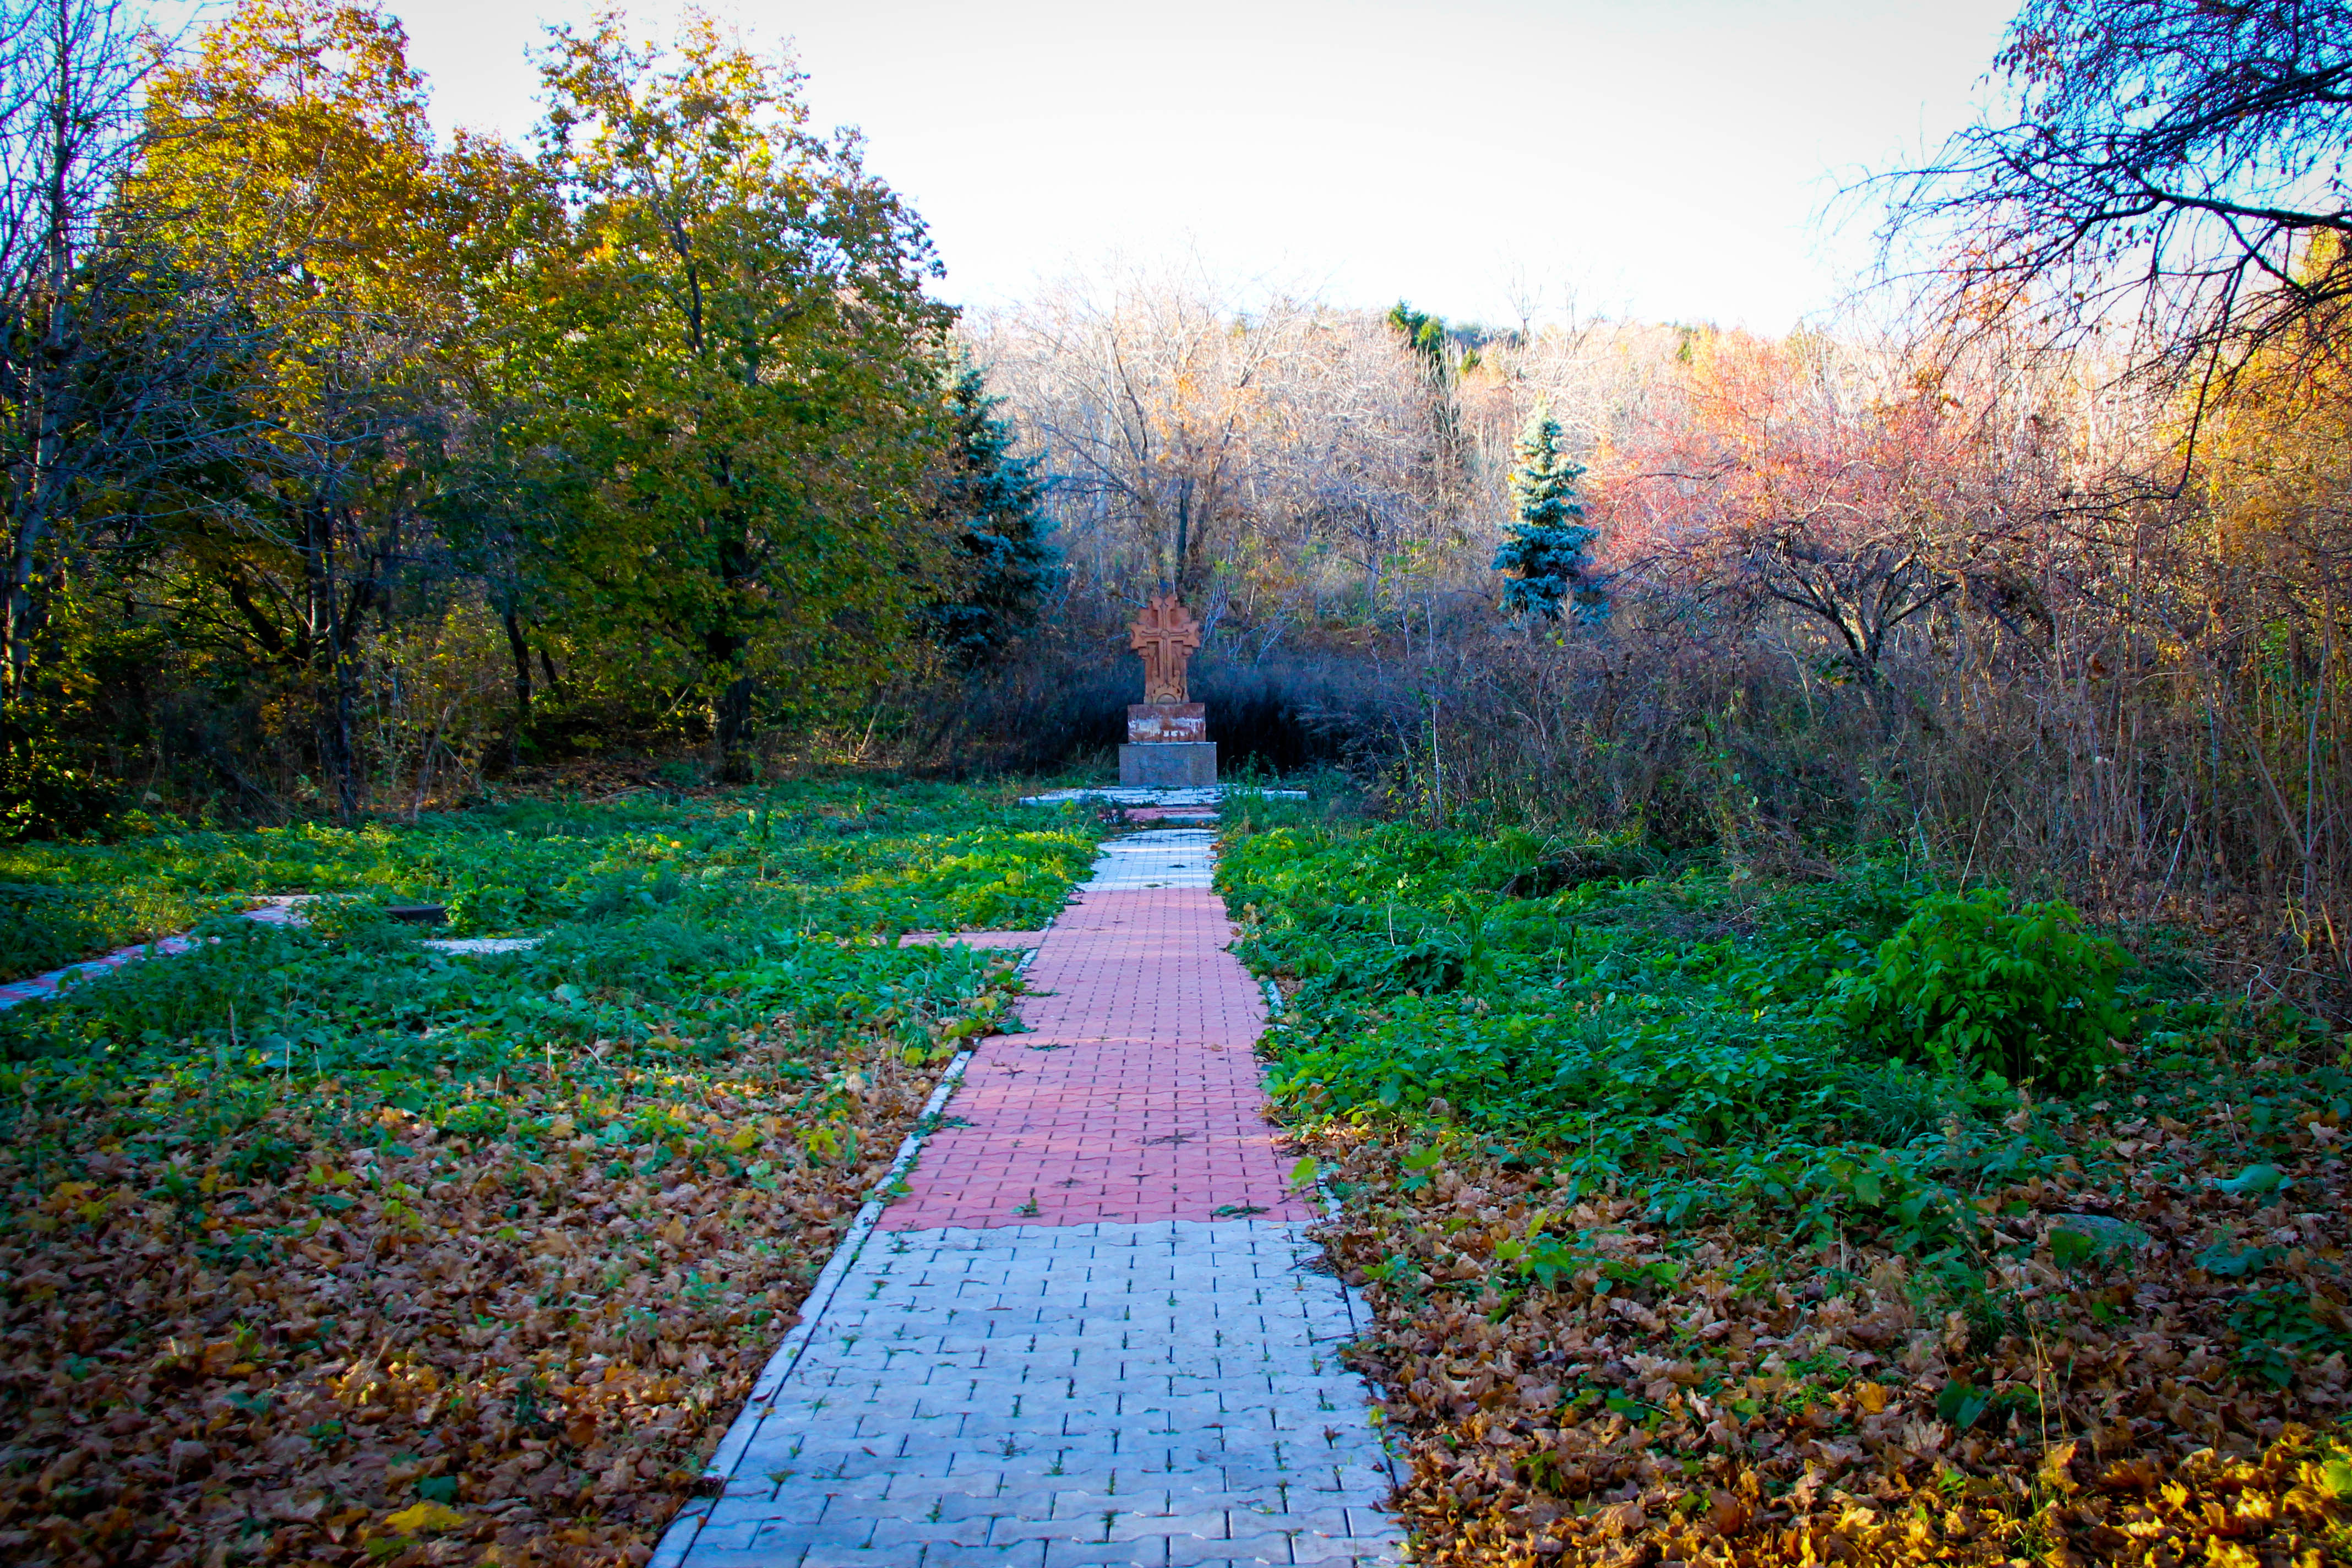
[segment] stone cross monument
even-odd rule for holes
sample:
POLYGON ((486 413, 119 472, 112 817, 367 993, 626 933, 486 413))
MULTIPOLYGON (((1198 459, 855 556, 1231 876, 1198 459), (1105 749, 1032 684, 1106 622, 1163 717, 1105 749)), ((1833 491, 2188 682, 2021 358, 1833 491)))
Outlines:
POLYGON ((1186 608, 1172 595, 1153 597, 1130 627, 1130 647, 1143 658, 1146 704, 1186 703, 1186 669, 1191 654, 1200 647, 1200 628, 1186 608))
POLYGON ((1130 647, 1142 658, 1145 702, 1129 705, 1128 742, 1120 747, 1120 783, 1130 786, 1170 787, 1213 785, 1216 781, 1214 744, 1207 740, 1204 705, 1188 701, 1186 669, 1191 655, 1201 646, 1201 627, 1174 595, 1153 596, 1130 627, 1130 647))

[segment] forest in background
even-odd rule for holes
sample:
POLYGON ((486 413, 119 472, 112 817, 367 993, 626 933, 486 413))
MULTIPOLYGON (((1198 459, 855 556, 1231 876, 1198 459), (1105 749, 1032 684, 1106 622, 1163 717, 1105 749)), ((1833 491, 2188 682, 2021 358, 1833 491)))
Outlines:
POLYGON ((922 769, 1055 768, 1099 760, 1132 693, 1122 624, 1148 592, 1182 592, 1209 629, 1197 676, 1230 768, 1344 766, 1402 814, 1497 813, 1554 832, 1800 875, 1864 844, 2073 898, 2108 916, 2203 925, 2251 995, 2324 1005, 2347 967, 2346 494, 2344 103, 2352 32, 2343 6, 2032 0, 1992 68, 1993 111, 1937 151, 1856 194, 1885 217, 1885 282, 1855 313, 1783 337, 1586 314, 1532 292, 1502 326, 1350 309, 1164 267, 1081 273, 1015 308, 959 317, 926 292, 938 270, 919 217, 863 166, 856 140, 810 131, 793 68, 705 16, 657 47, 614 16, 542 51, 545 118, 528 150, 468 134, 436 143, 397 23, 377 10, 301 0, 248 4, 169 48, 109 0, 24 0, 6 34, 4 399, 10 531, 4 717, 13 831, 71 835, 181 817, 416 815, 539 766, 607 758, 690 784, 855 758, 922 769))

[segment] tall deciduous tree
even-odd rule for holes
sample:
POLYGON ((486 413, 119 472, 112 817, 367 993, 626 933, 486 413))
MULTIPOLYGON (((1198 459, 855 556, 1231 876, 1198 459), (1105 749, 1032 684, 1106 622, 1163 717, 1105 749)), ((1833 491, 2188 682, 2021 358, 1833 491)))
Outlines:
POLYGON ((992 323, 984 341, 992 361, 1015 389, 1025 427, 1045 450, 1066 539, 1117 542, 1117 561, 1107 572, 1125 598, 1149 586, 1181 594, 1210 620, 1248 550, 1255 460, 1268 444, 1269 381, 1303 349, 1312 319, 1293 301, 1276 299, 1253 313, 1199 287, 1196 279, 1124 271, 1097 284, 1073 280, 1013 321, 992 323))
POLYGON ((1749 615, 1779 605, 1827 644, 1832 661, 1874 689, 1899 636, 1966 592, 1990 606, 2021 592, 2011 561, 2025 521, 2053 493, 2046 461, 2028 452, 2034 424, 1975 390, 1963 401, 1934 372, 1817 339, 1777 343, 1712 331, 1693 339, 1684 396, 1632 436, 1622 465, 1633 469, 1611 497, 1613 525, 1648 531, 1662 554, 1699 568, 1718 606, 1749 615), (2010 436, 1986 406, 2008 414, 2018 432, 2010 436))
POLYGON ((149 215, 122 192, 143 145, 137 97, 158 52, 120 0, 18 0, 0 6, 0 506, 5 510, 5 555, 0 562, 0 763, 14 795, 39 789, 30 747, 45 721, 68 704, 75 674, 54 657, 71 637, 71 606, 90 594, 93 541, 122 521, 129 493, 205 422, 192 416, 221 353, 221 298, 180 275, 152 249, 149 215), (59 680, 36 685, 45 658, 59 680))
POLYGON ((452 399, 445 354, 457 294, 451 205, 400 24, 375 8, 330 0, 251 0, 205 32, 194 56, 158 73, 147 110, 152 148, 134 185, 184 267, 229 275, 262 335, 239 369, 239 396, 269 437, 252 460, 215 483, 182 542, 189 567, 172 588, 186 623, 215 628, 256 664, 309 686, 317 702, 317 751, 345 816, 357 814, 361 792, 354 732, 362 631, 422 549, 452 399))
POLYGON ((641 626, 678 688, 709 703, 724 770, 740 777, 762 684, 804 714, 890 668, 933 579, 952 567, 953 531, 922 506, 924 479, 943 437, 935 365, 950 313, 922 294, 936 267, 920 221, 864 167, 856 142, 813 136, 790 65, 755 53, 703 14, 690 12, 672 51, 635 42, 612 15, 586 34, 559 31, 542 64, 551 107, 543 130, 543 162, 578 216, 575 245, 544 347, 555 396, 548 432, 587 476, 562 557, 611 625, 641 626))
POLYGON ((544 350, 549 313, 568 320, 550 297, 570 275, 570 219, 548 172, 504 143, 461 132, 444 161, 458 256, 457 340, 449 357, 463 404, 451 445, 450 474, 436 508, 436 523, 462 569, 477 579, 503 635, 513 702, 505 743, 509 766, 524 759, 541 687, 556 685, 550 643, 566 603, 555 542, 562 538, 583 476, 566 453, 542 443, 548 395, 544 350))

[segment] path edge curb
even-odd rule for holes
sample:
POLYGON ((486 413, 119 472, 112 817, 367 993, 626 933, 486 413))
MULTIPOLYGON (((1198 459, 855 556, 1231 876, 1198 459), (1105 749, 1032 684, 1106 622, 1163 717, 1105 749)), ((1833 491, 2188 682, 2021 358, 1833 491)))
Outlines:
MULTIPOLYGON (((1360 1288, 1349 1284, 1335 1270, 1333 1276, 1351 1324, 1360 1334, 1370 1331, 1376 1320, 1360 1288)), ((1341 1218, 1343 1205, 1330 1186, 1328 1177, 1318 1160, 1314 1184, 1326 1223, 1341 1218)), ((1383 1418, 1373 1425, 1375 1439, 1388 1466, 1392 1490, 1401 1486, 1398 1475, 1400 1457, 1392 1446, 1392 1435, 1383 1418)), ((1266 1001, 1269 1029, 1286 1011, 1284 999, 1274 979, 1259 977, 1266 1001)), ((1386 1500, 1378 1507, 1389 1511, 1390 1505, 1386 1500)), ((1372 1401, 1372 1408, 1378 1409, 1378 1401, 1372 1401)), ((1369 1389, 1372 1380, 1365 1378, 1369 1389)))

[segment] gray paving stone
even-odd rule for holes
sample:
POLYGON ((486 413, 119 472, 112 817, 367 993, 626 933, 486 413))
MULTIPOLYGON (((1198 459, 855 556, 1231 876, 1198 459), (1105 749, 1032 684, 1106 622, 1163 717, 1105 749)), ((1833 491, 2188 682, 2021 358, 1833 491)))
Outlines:
POLYGON ((1095 1542, 1058 1541, 1048 1543, 1045 1559, 1045 1568, 1163 1568, 1169 1559, 1164 1542, 1095 1542))
MULTIPOLYGON (((1268 1564, 1402 1562, 1399 1531, 1375 1507, 1391 1491, 1391 1468, 1371 1424, 1370 1394, 1337 1355, 1370 1321, 1360 1301, 1328 1275, 1306 1268, 1318 1250, 1299 1223, 1244 1220, 933 1230, 869 1236, 781 1382, 762 1382, 765 1415, 748 1414, 725 1451, 740 1455, 698 1538, 664 1542, 666 1563, 682 1544, 686 1568, 1251 1568, 1268 1564)), ((1165 881, 1177 868, 1206 886, 1210 837, 1159 835, 1160 848, 1130 841, 1097 867, 1097 888, 1165 881)))
POLYGON ((919 1555, 918 1549, 938 1544, 983 1545, 995 1534, 990 1520, 911 1520, 886 1519, 875 1521, 860 1544, 868 1550, 888 1552, 887 1561, 902 1561, 919 1555))
POLYGON ((772 1550, 758 1549, 736 1550, 715 1547, 706 1550, 698 1542, 691 1560, 699 1568, 802 1568, 806 1549, 772 1550))
POLYGON ((1288 1564, 1293 1562, 1288 1536, 1269 1531, 1263 1531, 1225 1541, 1206 1541, 1196 1538, 1169 1538, 1168 1568, 1197 1568, 1205 1564, 1288 1564))
POLYGON ((840 1531, 827 1532, 820 1525, 798 1523, 771 1523, 762 1527, 752 1539, 750 1550, 777 1553, 803 1552, 821 1541, 838 1538, 840 1531))
POLYGON ((704 1521, 697 1538, 698 1548, 708 1552, 748 1551, 754 1545, 764 1521, 757 1518, 722 1521, 714 1518, 704 1521))
POLYGON ((1013 1515, 1016 1510, 995 1488, 989 1487, 966 1492, 943 1491, 933 1500, 932 1507, 942 1520, 988 1520, 1013 1515))
POLYGON ((1206 1540, 1228 1540, 1232 1534, 1229 1516, 1223 1510, 1162 1512, 1144 1512, 1122 1515, 1114 1521, 1108 1532, 1116 1540, 1181 1536, 1206 1540))
POLYGON ((927 1548, 920 1561, 921 1568, 1041 1568, 1046 1543, 1041 1540, 1003 1547, 940 1545, 927 1548))
POLYGON ((1292 1562, 1300 1564, 1338 1565, 1376 1559, 1370 1556, 1367 1541, 1302 1533, 1291 1540, 1292 1562))
MULTIPOLYGON (((1318 1507, 1311 1505, 1302 1506, 1300 1498, 1294 1492, 1290 1498, 1291 1506, 1278 1516, 1268 1516, 1270 1524, 1282 1530, 1343 1537, 1347 1535, 1349 1523, 1345 1507, 1335 1504, 1318 1507)), ((1237 1523, 1235 1534, 1244 1533, 1237 1523)))

